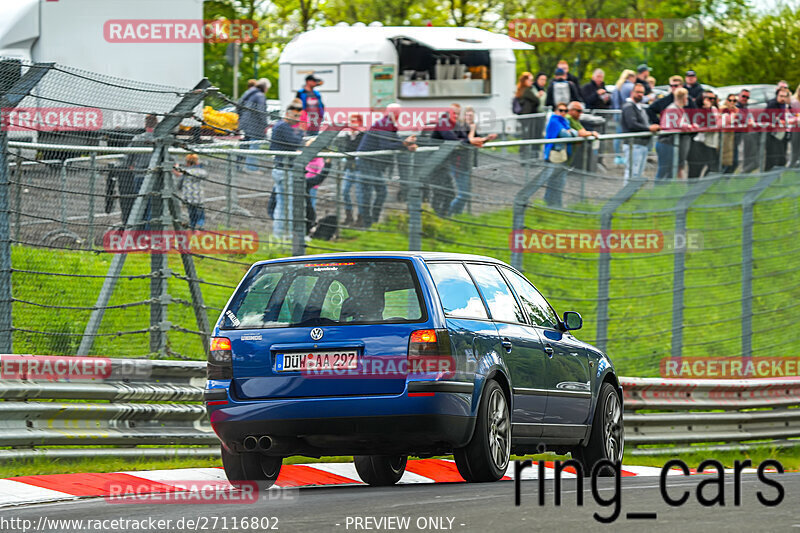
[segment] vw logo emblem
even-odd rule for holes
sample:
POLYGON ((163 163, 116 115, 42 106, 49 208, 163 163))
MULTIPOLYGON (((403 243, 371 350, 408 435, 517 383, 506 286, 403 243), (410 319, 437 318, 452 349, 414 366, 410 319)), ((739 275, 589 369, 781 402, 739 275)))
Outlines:
POLYGON ((323 330, 320 328, 315 328, 311 330, 310 335, 313 340, 320 340, 323 336, 323 330))

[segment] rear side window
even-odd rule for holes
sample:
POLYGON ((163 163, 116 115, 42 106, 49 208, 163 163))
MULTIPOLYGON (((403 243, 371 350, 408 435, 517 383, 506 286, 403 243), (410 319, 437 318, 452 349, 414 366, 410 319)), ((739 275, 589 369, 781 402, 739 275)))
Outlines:
POLYGON ((558 318, 546 300, 528 280, 515 272, 508 269, 503 269, 509 281, 529 315, 533 324, 544 327, 555 328, 558 323, 558 318))
POLYGON ((480 264, 470 264, 468 267, 485 299, 494 320, 505 322, 526 323, 524 315, 505 281, 496 267, 492 265, 480 264))
POLYGON ((446 315, 457 317, 483 319, 489 318, 477 289, 463 264, 459 263, 430 263, 428 266, 433 278, 446 315))
POLYGON ((415 322, 426 320, 420 288, 410 262, 399 260, 354 260, 334 262, 293 262, 265 264, 252 270, 235 295, 223 316, 222 329, 241 329, 299 326, 415 322))

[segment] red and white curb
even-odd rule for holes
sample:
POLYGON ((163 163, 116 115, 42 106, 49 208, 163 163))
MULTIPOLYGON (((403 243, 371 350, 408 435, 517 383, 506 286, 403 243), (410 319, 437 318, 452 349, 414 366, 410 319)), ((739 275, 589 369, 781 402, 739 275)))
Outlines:
MULTIPOLYGON (((232 488, 221 468, 188 468, 184 469, 107 473, 88 473, 39 475, 0 479, 0 507, 70 500, 81 498, 109 496, 109 486, 117 487, 116 495, 120 495, 119 487, 126 488, 121 494, 153 494, 203 490, 228 491, 232 488)), ((315 463, 310 464, 284 465, 273 490, 319 486, 344 486, 363 485, 352 463, 315 463)), ((399 484, 419 484, 464 482, 453 461, 437 459, 410 460, 399 484)), ((622 466, 622 477, 655 477, 660 475, 662 468, 643 466, 622 466)), ((522 480, 533 480, 538 478, 538 464, 522 471, 522 480)), ((545 464, 545 479, 554 478, 553 463, 548 460, 545 464)), ((513 462, 503 480, 511 480, 514 476, 513 462)), ((567 468, 562 474, 562 478, 572 478, 576 475, 567 468)), ((671 471, 670 475, 679 475, 680 471, 671 471)))

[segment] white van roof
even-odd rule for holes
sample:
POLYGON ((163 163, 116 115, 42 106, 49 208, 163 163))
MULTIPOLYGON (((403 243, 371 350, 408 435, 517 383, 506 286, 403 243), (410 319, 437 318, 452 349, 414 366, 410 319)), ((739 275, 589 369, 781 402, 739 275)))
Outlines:
POLYGON ((520 49, 533 49, 534 47, 504 34, 493 33, 482 29, 461 27, 369 26, 358 23, 351 25, 341 23, 334 26, 319 28, 297 35, 285 48, 280 59, 281 63, 299 63, 308 62, 310 56, 314 57, 314 63, 334 63, 350 61, 369 61, 382 60, 386 45, 392 46, 387 40, 397 38, 405 38, 436 50, 448 51, 463 50, 520 49))

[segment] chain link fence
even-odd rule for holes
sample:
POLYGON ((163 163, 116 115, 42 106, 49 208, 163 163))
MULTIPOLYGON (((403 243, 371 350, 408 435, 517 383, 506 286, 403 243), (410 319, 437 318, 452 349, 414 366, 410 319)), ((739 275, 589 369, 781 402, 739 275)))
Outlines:
POLYGON ((781 139, 786 164, 761 172, 769 133, 735 135, 741 158, 731 173, 721 174, 710 163, 701 178, 679 179, 679 149, 670 179, 654 181, 657 170, 656 135, 615 133, 614 112, 595 122, 601 138, 557 139, 572 155, 562 164, 545 163, 540 132, 549 115, 517 116, 477 125, 481 134, 500 133, 499 139, 478 148, 419 132, 414 152, 394 144, 393 132, 373 131, 379 149, 361 153, 349 134, 332 127, 312 136, 305 132, 301 146, 282 146, 275 138, 276 115, 264 109, 243 109, 203 81, 192 89, 169 88, 116 79, 55 65, 31 65, 9 60, 0 62, 3 125, 0 170, 0 340, 3 353, 68 354, 204 359, 210 329, 245 270, 256 260, 308 253, 413 249, 473 253, 498 257, 521 269, 561 312, 575 309, 585 317, 579 337, 608 351, 624 376, 654 376, 662 372, 663 362, 702 357, 791 355, 800 345, 800 334, 792 327, 800 295, 800 247, 796 243, 800 187, 794 136, 781 139), (139 250, 113 245, 142 232, 179 234, 198 245, 181 253, 151 253, 153 242, 139 250), (232 109, 264 121, 267 139, 242 138, 235 123, 221 123, 207 107, 232 109), (642 177, 625 178, 625 165, 633 163, 633 138, 647 141, 642 177), (581 240, 599 237, 608 245, 610 235, 634 245, 611 249, 580 246, 581 240), (534 129, 522 125, 523 120, 536 120, 534 129), (527 132, 524 139, 508 131, 527 132))

